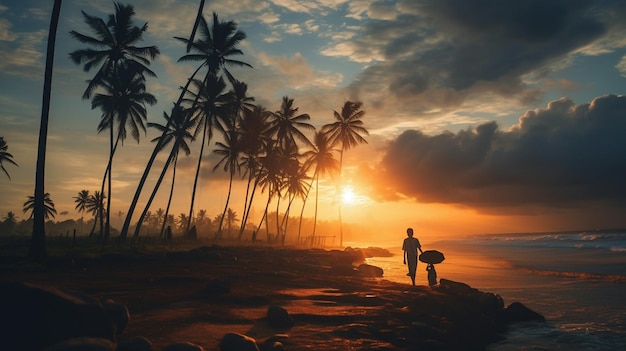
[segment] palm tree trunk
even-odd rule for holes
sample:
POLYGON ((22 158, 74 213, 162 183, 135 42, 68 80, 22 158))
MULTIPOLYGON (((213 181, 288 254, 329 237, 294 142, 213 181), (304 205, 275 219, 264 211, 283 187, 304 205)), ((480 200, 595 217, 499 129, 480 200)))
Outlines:
POLYGON ((137 223, 134 234, 134 237, 138 237, 140 232, 141 226, 146 215, 155 196, 167 170, 170 164, 174 157, 175 149, 173 148, 166 162, 154 188, 148 201, 137 223))
POLYGON ((228 207, 231 194, 232 187, 233 177, 235 170, 231 166, 230 174, 229 187, 225 206, 220 222, 217 234, 216 235, 216 239, 218 235, 221 240, 222 237, 222 229, 224 218, 226 214, 228 207))
MULTIPOLYGON (((108 239, 110 232, 110 209, 112 197, 111 191, 112 189, 112 164, 113 156, 115 151, 113 143, 114 133, 113 134, 114 122, 112 117, 110 120, 110 153, 108 165, 108 186, 107 193, 108 197, 106 213, 106 222, 104 236, 104 242, 108 239)), ((102 198, 104 199, 104 195, 102 198)))
POLYGON ((244 201, 244 205, 242 218, 241 222, 240 229, 238 236, 238 239, 241 239, 245 225, 246 215, 247 211, 251 185, 252 179, 252 173, 253 175, 252 169, 249 169, 249 173, 245 196, 244 201))
POLYGON ((177 152, 175 158, 174 156, 173 165, 173 171, 172 182, 169 196, 168 201, 165 212, 164 219, 160 232, 160 236, 161 238, 164 234, 165 226, 166 226, 167 220, 169 213, 171 202, 173 195, 174 188, 176 175, 176 169, 178 156, 177 152))
POLYGON ((252 188, 252 191, 250 197, 247 201, 247 206, 245 210, 244 216, 242 220, 242 224, 239 235, 239 239, 241 238, 245 229, 249 216, 257 187, 258 187, 258 178, 255 178, 254 184, 252 188))
POLYGON ((301 234, 301 230, 303 218, 303 215, 310 191, 312 187, 312 184, 318 172, 317 167, 314 175, 312 180, 311 178, 311 183, 308 188, 305 196, 301 210, 299 221, 298 231, 297 242, 298 243, 300 242, 301 234))
POLYGON ((44 261, 47 256, 45 237, 45 208, 44 197, 45 191, 44 187, 45 179, 45 161, 49 113, 54 56, 56 36, 62 0, 55 0, 51 17, 48 39, 42 103, 42 110, 39 134, 34 197, 33 210, 34 221, 29 253, 29 258, 36 261, 44 261))
POLYGON ((285 244, 285 240, 287 233, 290 209, 293 202, 296 196, 293 193, 289 199, 288 204, 288 205, 286 209, 285 214, 283 218, 281 226, 282 226, 284 234, 281 236, 283 246, 285 244))
POLYGON ((198 180, 201 167, 203 152, 205 145, 206 138, 207 134, 207 127, 208 123, 206 119, 203 128, 203 133, 202 142, 198 159, 196 171, 194 181, 191 200, 189 214, 188 219, 185 230, 186 234, 188 233, 191 225, 193 214, 193 210, 198 180))
MULTIPOLYGON (((340 235, 340 246, 343 246, 343 232, 342 215, 342 211, 341 194, 339 194, 338 205, 338 211, 340 235)), ((342 191, 343 182, 342 181, 342 168, 343 158, 344 148, 343 144, 341 149, 340 156, 340 161, 339 182, 339 191, 342 191)))
POLYGON ((268 243, 270 242, 269 231, 269 230, 266 218, 267 217, 269 205, 272 197, 272 192, 271 188, 268 194, 268 200, 266 203, 265 210, 264 208, 264 213, 258 225, 256 232, 258 233, 262 225, 264 220, 265 220, 266 224, 266 235, 268 243))
POLYGON ((316 197, 315 202, 314 221, 312 235, 312 240, 313 240, 315 236, 317 219, 318 209, 318 202, 319 196, 318 198, 319 192, 319 172, 316 172, 316 197))
MULTIPOLYGON (((111 194, 110 196, 111 189, 110 185, 111 179, 111 170, 113 157, 115 153, 120 139, 119 134, 115 144, 110 146, 110 153, 108 163, 104 173, 101 185, 101 190, 100 194, 103 194, 100 198, 100 208, 104 208, 104 188, 106 183, 107 177, 109 182, 108 193, 109 200, 107 203, 107 212, 108 214, 110 210, 111 194)), ((104 236, 105 240, 108 239, 109 223, 108 221, 109 219, 107 214, 107 223, 104 236)), ((102 236, 102 226, 99 234, 102 236)), ((110 125, 111 132, 114 125, 110 125)), ((113 137, 112 132, 110 137, 113 137)))

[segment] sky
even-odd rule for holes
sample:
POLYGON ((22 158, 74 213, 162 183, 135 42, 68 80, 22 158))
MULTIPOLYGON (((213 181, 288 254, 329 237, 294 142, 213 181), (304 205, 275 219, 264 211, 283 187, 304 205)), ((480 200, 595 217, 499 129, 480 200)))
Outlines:
MULTIPOLYGON (((339 200, 334 179, 323 179, 320 185, 320 219, 337 219, 337 206, 341 201, 343 220, 367 228, 355 237, 402 238, 406 227, 414 227, 419 237, 438 238, 461 234, 626 228, 626 83, 626 1, 530 0, 512 2, 492 0, 270 0, 241 0, 237 1, 206 1, 204 12, 208 20, 215 11, 221 20, 233 20, 248 37, 239 45, 244 55, 238 58, 254 67, 232 69, 234 76, 248 84, 248 94, 270 111, 279 110, 282 96, 290 96, 301 113, 308 113, 317 128, 333 121, 333 111, 339 111, 345 101, 362 101, 368 143, 349 150, 344 155, 343 183, 353 191, 350 199, 339 200)), ((46 163, 46 192, 50 193, 61 220, 78 217, 73 198, 80 190, 99 190, 108 155, 108 135, 96 133, 100 115, 81 95, 94 72, 86 72, 68 58, 70 52, 85 47, 69 36, 71 29, 91 36, 80 11, 103 18, 114 11, 113 1, 64 0, 62 6, 56 44, 46 163)), ((0 173, 0 218, 13 211, 23 220, 22 203, 33 193, 45 55, 52 0, 0 1, 0 130, 18 167, 4 162, 11 179, 0 173)), ((142 45, 157 45, 162 53, 150 66, 158 78, 148 78, 147 89, 159 99, 157 105, 148 107, 148 121, 160 123, 196 64, 176 62, 185 53, 183 43, 173 38, 189 36, 199 2, 190 0, 166 1, 137 0, 122 2, 134 5, 136 25, 149 24, 142 45)), ((115 227, 126 211, 153 147, 154 130, 147 130, 138 143, 129 138, 116 155, 113 165, 112 221, 115 227)), ((211 171, 217 158, 208 154, 203 170, 195 209, 205 209, 211 217, 221 213, 227 190, 227 174, 211 171)), ((198 150, 196 146, 189 157, 180 158, 172 214, 187 213, 198 150)), ((244 194, 243 182, 235 183, 230 207, 241 214, 244 194)), ((167 176, 152 209, 165 206, 171 181, 167 176)), ((263 200, 255 203, 252 221, 260 219, 263 200)), ((313 206, 309 201, 304 215, 312 216, 313 206)), ((155 167, 163 165, 163 155, 155 167)), ((151 172, 152 182, 159 172, 151 172)))

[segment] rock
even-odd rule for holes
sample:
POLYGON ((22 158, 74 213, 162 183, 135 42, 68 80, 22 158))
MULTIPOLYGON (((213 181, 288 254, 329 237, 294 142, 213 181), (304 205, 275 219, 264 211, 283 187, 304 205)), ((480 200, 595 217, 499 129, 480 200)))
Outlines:
POLYGON ((382 277, 384 272, 382 268, 367 264, 363 263, 358 266, 357 269, 358 274, 362 276, 375 277, 382 277))
POLYGON ((222 351, 260 351, 255 339, 245 335, 236 333, 228 333, 220 340, 219 346, 222 351))
POLYGON ((288 334, 274 334, 259 344, 259 349, 263 351, 282 351, 286 350, 283 343, 288 339, 288 334))
POLYGON ((102 338, 115 342, 115 325, 110 319, 103 306, 99 301, 82 294, 64 291, 51 287, 34 285, 22 283, 0 283, 0 311, 2 311, 2 331, 0 337, 3 349, 10 350, 40 350, 68 339, 84 337, 102 338))
POLYGON ((106 312, 109 316, 116 327, 117 335, 120 335, 125 329, 130 319, 130 314, 127 307, 125 305, 117 303, 109 299, 103 302, 103 306, 106 312))
POLYGON ((439 282, 439 288, 442 289, 448 290, 452 290, 458 293, 466 293, 471 292, 477 290, 466 284, 461 282, 452 281, 447 279, 446 279, 441 278, 439 282))
POLYGON ((534 321, 541 322, 545 322, 545 317, 538 313, 530 309, 521 303, 517 302, 512 302, 507 308, 502 311, 501 317, 501 321, 507 324, 519 322, 529 322, 534 321))
POLYGON ((173 343, 164 348, 163 351, 204 351, 204 349, 200 346, 190 342, 176 342, 178 343, 173 343))
POLYGON ((152 351, 152 344, 147 338, 140 336, 130 338, 118 341, 118 343, 116 351, 152 351))
POLYGON ((280 306, 269 306, 267 313, 267 321, 268 325, 274 328, 285 328, 289 329, 294 325, 293 321, 286 310, 280 306))
POLYGON ((80 338, 74 338, 65 340, 59 343, 53 345, 44 349, 43 351, 112 351, 116 350, 113 342, 107 339, 97 338, 84 337, 80 338))

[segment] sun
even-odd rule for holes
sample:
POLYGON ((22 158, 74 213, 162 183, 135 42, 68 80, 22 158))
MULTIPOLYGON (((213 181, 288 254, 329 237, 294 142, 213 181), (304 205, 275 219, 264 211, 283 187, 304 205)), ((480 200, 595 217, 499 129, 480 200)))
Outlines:
POLYGON ((344 186, 342 190, 341 196, 341 200, 343 204, 351 205, 356 203, 356 195, 352 187, 350 186, 344 186))

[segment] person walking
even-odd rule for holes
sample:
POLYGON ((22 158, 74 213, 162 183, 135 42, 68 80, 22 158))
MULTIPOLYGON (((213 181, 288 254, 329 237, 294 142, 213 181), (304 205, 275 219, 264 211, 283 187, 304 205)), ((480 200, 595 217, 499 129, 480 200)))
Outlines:
POLYGON ((413 286, 415 286, 415 279, 417 267, 418 257, 417 251, 422 252, 421 244, 418 239, 414 237, 414 233, 413 228, 408 228, 406 232, 407 234, 407 238, 405 238, 402 246, 403 252, 403 262, 406 266, 408 263, 408 271, 407 276, 410 276, 413 286))

